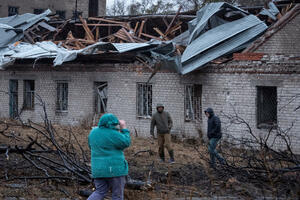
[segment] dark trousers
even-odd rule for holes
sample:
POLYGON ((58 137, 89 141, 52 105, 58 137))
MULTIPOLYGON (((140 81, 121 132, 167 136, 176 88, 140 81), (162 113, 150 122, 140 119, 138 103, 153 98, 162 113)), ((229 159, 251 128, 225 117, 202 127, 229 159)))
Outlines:
POLYGON ((94 182, 96 189, 89 197, 88 200, 103 200, 110 188, 112 191, 112 200, 123 200, 124 198, 124 189, 126 181, 125 176, 120 176, 122 177, 104 178, 98 178, 94 179, 94 182))
POLYGON ((213 167, 215 164, 215 158, 217 158, 221 164, 224 164, 225 161, 224 160, 218 153, 216 150, 216 145, 217 147, 218 141, 221 139, 217 138, 211 138, 209 141, 208 152, 209 150, 210 156, 210 163, 213 167))

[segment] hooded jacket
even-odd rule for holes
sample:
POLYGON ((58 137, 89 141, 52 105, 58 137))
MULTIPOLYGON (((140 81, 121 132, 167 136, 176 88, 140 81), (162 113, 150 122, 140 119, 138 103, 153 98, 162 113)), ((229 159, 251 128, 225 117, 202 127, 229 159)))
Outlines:
POLYGON ((204 111, 208 113, 209 113, 209 117, 207 121, 207 136, 209 139, 214 138, 220 138, 222 137, 221 126, 221 122, 219 118, 214 113, 213 109, 212 108, 208 108, 204 111))
POLYGON ((92 178, 100 178, 115 177, 124 176, 128 175, 128 164, 125 158, 123 151, 125 148, 129 147, 131 142, 130 133, 128 129, 122 129, 119 131, 116 127, 119 123, 119 121, 115 115, 109 113, 103 115, 100 119, 97 127, 92 129, 88 137, 88 141, 91 152, 91 160, 92 178))
MULTIPOLYGON (((153 135, 154 135, 154 127, 156 126, 158 135, 159 134, 163 134, 170 133, 170 131, 172 127, 173 124, 172 119, 169 113, 165 111, 160 112, 162 113, 157 112, 152 116, 150 130, 150 134, 153 135)), ((157 109, 160 107, 164 107, 163 104, 157 104, 157 109)))

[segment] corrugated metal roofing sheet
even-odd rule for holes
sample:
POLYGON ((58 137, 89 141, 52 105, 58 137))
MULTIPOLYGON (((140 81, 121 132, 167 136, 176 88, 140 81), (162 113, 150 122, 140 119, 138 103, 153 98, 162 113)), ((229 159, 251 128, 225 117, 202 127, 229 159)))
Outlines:
POLYGON ((261 34, 266 30, 266 26, 263 22, 247 30, 242 32, 234 37, 231 38, 218 45, 213 48, 202 53, 197 55, 195 58, 189 60, 183 64, 182 65, 182 69, 181 73, 184 74, 188 73, 192 71, 201 67, 207 63, 221 56, 226 54, 236 48, 237 48, 253 39, 255 37, 261 34))
POLYGON ((5 48, 10 44, 15 42, 19 40, 23 37, 23 31, 27 29, 38 22, 39 21, 44 19, 48 19, 46 16, 50 14, 51 12, 49 9, 47 10, 41 14, 37 15, 28 13, 27 14, 11 16, 10 17, 0 18, 0 24, 3 24, 0 28, 0 48, 5 48), (7 25, 13 28, 13 29, 8 30, 8 27, 4 27, 4 25, 7 25))
POLYGON ((147 43, 112 43, 112 44, 116 49, 118 52, 122 53, 130 51, 139 49, 144 47, 148 47, 151 45, 147 43))
POLYGON ((249 15, 247 12, 226 3, 212 3, 207 5, 197 12, 197 18, 191 21, 189 24, 190 31, 189 44, 185 50, 181 58, 181 66, 178 67, 180 74, 185 74, 201 67, 207 63, 219 57, 246 47, 246 44, 253 40, 261 34, 267 29, 267 25, 255 16, 253 15, 249 15), (228 21, 227 16, 235 16, 228 21), (225 19, 221 19, 223 15, 225 19))
MULTIPOLYGON (((262 23, 263 25, 263 22, 259 20, 256 16, 252 15, 248 16, 232 22, 221 25, 217 27, 206 32, 199 37, 195 40, 189 45, 187 47, 182 56, 182 63, 183 63, 194 57, 198 54, 202 53, 208 49, 213 47, 218 44, 252 27, 262 23)), ((267 28, 267 26, 264 27, 267 28)))

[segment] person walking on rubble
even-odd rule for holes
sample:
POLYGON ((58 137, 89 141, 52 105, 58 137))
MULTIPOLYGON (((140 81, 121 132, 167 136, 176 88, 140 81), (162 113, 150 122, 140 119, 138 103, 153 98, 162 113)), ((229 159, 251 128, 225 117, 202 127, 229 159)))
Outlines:
POLYGON ((164 108, 163 104, 157 104, 157 108, 156 106, 157 111, 152 117, 151 122, 150 133, 153 137, 154 135, 154 129, 156 125, 157 132, 159 151, 159 155, 162 162, 166 161, 165 160, 164 147, 166 147, 168 151, 170 158, 169 163, 174 163, 175 162, 174 157, 174 152, 172 148, 171 147, 171 137, 170 132, 173 124, 172 119, 169 113, 165 111, 164 112, 164 108))
POLYGON ((221 122, 218 116, 215 115, 213 109, 211 108, 207 108, 204 112, 208 119, 207 122, 207 136, 209 140, 208 149, 208 150, 210 154, 210 166, 211 168, 215 168, 215 159, 216 157, 221 164, 226 164, 226 161, 220 156, 216 150, 216 147, 219 141, 222 137, 221 126, 221 122))
POLYGON ((118 120, 116 116, 112 114, 108 113, 103 115, 100 119, 97 127, 92 129, 88 137, 88 142, 91 152, 91 164, 92 176, 94 180, 94 184, 96 189, 89 197, 88 200, 103 200, 109 189, 113 190, 112 191, 112 200, 124 200, 124 189, 126 181, 125 177, 128 175, 128 164, 124 156, 123 150, 128 147, 129 147, 131 142, 130 133, 128 129, 126 129, 126 122, 123 120, 118 120), (116 128, 119 124, 120 129, 116 128))

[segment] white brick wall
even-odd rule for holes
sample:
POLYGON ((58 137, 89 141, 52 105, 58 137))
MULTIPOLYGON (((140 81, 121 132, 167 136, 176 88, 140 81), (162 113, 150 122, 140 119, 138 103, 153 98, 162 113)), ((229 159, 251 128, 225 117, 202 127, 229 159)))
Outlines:
MULTIPOLYGON (((23 79, 35 79, 35 90, 36 94, 40 95, 47 105, 48 114, 50 119, 58 123, 74 125, 79 123, 85 118, 93 115, 94 109, 94 96, 93 87, 94 81, 108 82, 108 112, 111 112, 124 119, 128 122, 128 126, 132 130, 136 129, 141 136, 145 136, 149 135, 150 119, 143 119, 137 118, 136 111, 136 88, 138 82, 146 82, 151 74, 149 73, 140 74, 133 72, 50 72, 34 72, 34 76, 32 72, 16 72, 13 76, 8 72, 0 72, 2 76, 0 81, 1 85, 1 90, 8 91, 9 85, 9 79, 18 79, 19 89, 19 109, 22 109, 23 97, 23 79), (68 101, 68 112, 61 114, 55 112, 56 92, 56 81, 67 79, 69 92, 68 101)), ((152 79, 153 89, 153 112, 155 112, 155 107, 157 103, 165 103, 165 109, 172 115, 174 122, 174 132, 179 133, 183 133, 187 136, 195 136, 195 127, 193 122, 187 123, 184 122, 184 85, 180 84, 180 77, 174 73, 159 73, 152 79)), ((22 115, 23 120, 29 118, 35 121, 41 121, 40 115, 42 114, 42 110, 40 106, 35 106, 34 111, 23 110, 22 115)), ((9 96, 1 93, 1 113, 0 117, 9 117, 9 96)))
POLYGON ((255 52, 271 53, 276 54, 299 54, 300 48, 299 42, 297 42, 300 38, 300 15, 298 14, 297 16, 290 21, 281 29, 269 38, 266 41, 263 45, 258 48, 255 52))
MULTIPOLYGON (((184 135, 187 137, 198 136, 197 127, 200 127, 203 132, 206 133, 206 119, 204 115, 202 116, 203 120, 198 126, 193 122, 184 122, 184 85, 193 83, 202 85, 202 95, 203 109, 210 107, 214 108, 216 114, 220 116, 223 123, 223 130, 226 132, 236 136, 244 136, 246 127, 238 125, 228 125, 221 113, 233 114, 233 107, 240 116, 250 123, 255 133, 260 133, 265 134, 266 130, 256 128, 256 85, 277 86, 278 102, 278 119, 279 125, 283 130, 287 129, 293 122, 294 126, 290 133, 292 137, 293 147, 300 153, 300 110, 294 111, 295 107, 300 106, 300 96, 293 98, 295 96, 300 94, 300 73, 288 74, 273 74, 239 73, 207 72, 203 71, 188 75, 180 76, 175 73, 157 73, 150 82, 153 84, 153 112, 155 112, 155 104, 160 103, 165 104, 165 108, 172 116, 174 123, 173 133, 184 135)), ((108 111, 116 114, 118 118, 126 120, 131 131, 137 130, 139 136, 149 136, 150 119, 138 119, 136 113, 136 86, 137 82, 146 82, 151 73, 141 73, 125 71, 125 70, 114 72, 67 72, 52 71, 43 71, 28 72, 16 71, 13 73, 9 71, 0 71, 0 90, 8 91, 8 87, 9 79, 19 79, 19 108, 22 108, 23 98, 23 80, 32 77, 35 81, 36 93, 40 95, 46 103, 49 117, 52 121, 59 123, 72 125, 80 123, 82 119, 93 115, 94 107, 94 100, 93 85, 94 81, 104 82, 108 82, 108 111), (69 103, 68 112, 64 114, 57 114, 55 111, 56 93, 56 80, 67 80, 69 84, 69 103)), ((0 117, 9 117, 9 108, 8 95, 0 93, 1 106, 0 107, 0 117)), ((40 107, 36 106, 34 111, 24 111, 22 114, 23 119, 30 118, 35 121, 41 121, 40 115, 42 111, 40 107)), ((228 66, 226 70, 230 71, 228 66)))

